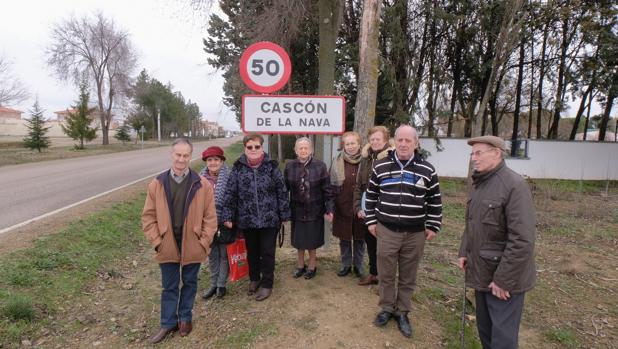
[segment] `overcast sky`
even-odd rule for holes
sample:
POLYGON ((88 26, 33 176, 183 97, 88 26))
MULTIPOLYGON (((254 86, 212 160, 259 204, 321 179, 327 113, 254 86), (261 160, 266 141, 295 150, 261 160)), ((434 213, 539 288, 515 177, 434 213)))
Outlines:
MULTIPOLYGON (((221 103, 223 79, 213 68, 207 65, 202 40, 207 34, 204 28, 204 17, 193 16, 188 8, 182 8, 183 0, 107 0, 103 1, 87 0, 74 1, 68 0, 39 1, 29 0, 3 1, 0 24, 0 53, 13 62, 12 71, 27 87, 33 98, 13 107, 26 113, 32 107, 36 94, 47 118, 55 117, 54 111, 63 110, 75 103, 79 92, 72 83, 60 81, 53 76, 45 63, 45 50, 50 44, 50 27, 72 15, 80 16, 100 10, 108 17, 113 19, 119 27, 129 32, 139 58, 135 76, 144 68, 153 77, 164 83, 171 82, 175 91, 180 91, 186 99, 197 103, 204 117, 210 121, 216 121, 228 129, 239 130, 234 114, 221 103)), ((91 91, 91 100, 95 97, 91 91)))

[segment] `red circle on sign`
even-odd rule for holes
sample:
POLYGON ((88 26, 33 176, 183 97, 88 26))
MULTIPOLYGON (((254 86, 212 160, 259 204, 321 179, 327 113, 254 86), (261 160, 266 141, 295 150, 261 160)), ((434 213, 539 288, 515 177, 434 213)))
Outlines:
MULTIPOLYGON (((291 62, 289 56, 285 50, 280 46, 271 42, 264 41, 250 45, 243 53, 240 60, 240 64, 239 68, 241 77, 244 83, 251 89, 257 92, 264 93, 272 93, 282 88, 289 80, 291 73, 291 62), (257 51, 270 51, 266 53, 276 56, 283 64, 283 72, 276 81, 265 84, 261 83, 255 79, 255 72, 250 73, 250 61, 252 65, 258 62, 252 58, 257 51)), ((254 68, 263 73, 267 72, 268 66, 265 67, 258 63, 254 68)))

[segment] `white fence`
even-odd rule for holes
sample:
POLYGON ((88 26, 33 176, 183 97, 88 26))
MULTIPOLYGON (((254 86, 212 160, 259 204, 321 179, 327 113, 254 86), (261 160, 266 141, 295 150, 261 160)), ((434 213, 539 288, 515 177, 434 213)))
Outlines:
MULTIPOLYGON (((507 165, 516 172, 534 178, 544 178, 581 180, 618 180, 618 142, 598 142, 529 140, 528 153, 528 159, 506 159, 507 165)), ((469 155, 472 148, 466 144, 467 139, 440 138, 440 142, 444 150, 439 153, 436 149, 436 143, 434 139, 428 138, 421 138, 421 147, 427 150, 432 154, 427 158, 436 168, 439 176, 448 177, 467 177, 469 155)))

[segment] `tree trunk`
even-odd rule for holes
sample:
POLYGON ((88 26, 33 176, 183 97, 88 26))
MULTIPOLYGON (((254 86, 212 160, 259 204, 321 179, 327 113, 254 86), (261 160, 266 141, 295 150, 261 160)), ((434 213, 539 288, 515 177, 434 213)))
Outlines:
POLYGON ((599 129, 599 134, 598 141, 605 141, 606 130, 609 122, 610 115, 611 109, 612 111, 613 104, 617 96, 618 88, 614 87, 610 87, 610 91, 607 97, 606 103, 604 111, 599 129))
POLYGON ((435 111, 434 96, 435 60, 436 44, 436 20, 435 9, 436 3, 434 0, 432 12, 429 41, 430 42, 429 65, 429 74, 427 86, 428 90, 427 103, 428 123, 427 134, 429 138, 434 136, 435 111))
POLYGON ((381 0, 364 0, 363 7, 363 12, 360 31, 359 66, 358 84, 354 118, 354 130, 360 133, 363 145, 367 140, 367 130, 373 126, 375 121, 377 88, 379 61, 378 54, 379 24, 381 0))
POLYGON ((530 139, 532 134, 532 117, 534 101, 534 33, 531 33, 530 42, 531 57, 530 62, 530 99, 529 106, 528 121, 527 138, 530 139))
MULTIPOLYGON (((340 6, 340 0, 318 0, 319 12, 319 52, 318 50, 319 68, 318 95, 332 95, 334 91, 335 75, 335 51, 339 25, 338 26, 340 6)), ((324 136, 317 136, 314 145, 314 155, 319 159, 324 160, 324 136)))
POLYGON ((593 95, 592 94, 588 100, 587 115, 585 121, 583 138, 584 142, 587 138, 587 131, 589 127, 590 116, 591 110, 591 104, 593 99, 593 95))
POLYGON ((514 40, 512 40, 513 31, 516 30, 519 25, 516 19, 520 14, 520 10, 523 4, 523 0, 515 0, 507 2, 500 30, 496 43, 495 55, 493 56, 491 69, 488 82, 485 88, 479 109, 476 115, 484 115, 485 113, 487 103, 494 88, 495 76, 499 68, 508 61, 508 56, 511 50, 514 40))
POLYGON ((565 78, 565 66, 567 51, 569 44, 568 36, 569 28, 569 17, 565 16, 562 23, 562 35, 560 59, 558 69, 557 86, 554 104, 553 116, 553 120, 548 132, 547 138, 552 139, 558 139, 558 129, 560 117, 560 114, 563 108, 564 97, 563 90, 563 86, 565 78))
POLYGON ((520 45, 520 52, 517 83, 516 88, 516 97, 515 108, 513 118, 513 130, 511 140, 511 156, 516 158, 518 146, 517 145, 520 112, 521 102, 521 98, 523 78, 523 69, 525 53, 524 46, 525 48, 525 38, 522 34, 520 45))
POLYGON ((498 97, 500 93, 501 84, 506 74, 507 70, 506 68, 502 69, 502 70, 498 79, 490 101, 489 100, 490 113, 490 117, 492 129, 492 135, 497 136, 499 135, 499 124, 500 120, 498 119, 497 110, 497 103, 498 97))
POLYGON ((588 86, 588 87, 584 93, 581 97, 581 100, 573 125, 569 138, 571 141, 575 139, 576 134, 579 127, 579 124, 584 111, 585 111, 587 99, 592 89, 592 84, 588 86))
MULTIPOLYGON (((542 136, 542 115, 543 107, 542 103, 543 99, 543 82, 545 75, 545 63, 547 43, 550 26, 551 17, 546 14, 547 18, 544 28, 543 35, 542 47, 541 52, 541 59, 539 77, 539 82, 537 100, 537 109, 536 132, 536 138, 541 140, 542 136)), ((546 4, 547 9, 548 8, 553 5, 551 0, 546 4)))
POLYGON ((419 55, 417 60, 418 64, 416 68, 416 72, 414 77, 412 81, 412 90, 410 99, 409 104, 409 110, 415 111, 418 97, 419 90, 423 79, 425 64, 425 58, 427 49, 427 36, 428 34, 430 17, 431 17, 429 9, 429 1, 425 1, 424 7, 426 12, 425 21, 423 29, 421 48, 420 47, 419 55))
POLYGON ((458 93, 461 83, 461 59, 463 48, 463 36, 464 26, 465 20, 461 19, 461 23, 462 22, 458 28, 455 46, 455 61, 452 67, 453 84, 450 104, 450 108, 447 131, 447 137, 452 137, 453 124, 454 120, 455 109, 458 93))

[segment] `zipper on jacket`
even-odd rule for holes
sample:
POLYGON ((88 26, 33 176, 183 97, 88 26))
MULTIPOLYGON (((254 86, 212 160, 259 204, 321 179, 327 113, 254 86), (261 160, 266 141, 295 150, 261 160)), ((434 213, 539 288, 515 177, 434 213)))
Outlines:
MULTIPOLYGON (((180 251, 184 250, 185 246, 185 242, 187 237, 186 234, 186 217, 184 217, 183 222, 183 234, 182 241, 181 243, 182 247, 179 252, 180 262, 181 267, 183 264, 183 253, 180 251)), ((189 188, 189 191, 187 191, 187 195, 185 199, 185 207, 188 212, 188 205, 187 207, 189 194, 190 193, 194 184, 194 182, 192 182, 189 188)), ((184 212, 184 207, 183 210, 184 212)))
POLYGON ((254 185, 255 204, 256 204, 257 217, 260 217, 259 203, 258 199, 257 180, 257 169, 253 169, 254 185))

